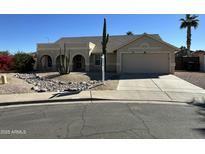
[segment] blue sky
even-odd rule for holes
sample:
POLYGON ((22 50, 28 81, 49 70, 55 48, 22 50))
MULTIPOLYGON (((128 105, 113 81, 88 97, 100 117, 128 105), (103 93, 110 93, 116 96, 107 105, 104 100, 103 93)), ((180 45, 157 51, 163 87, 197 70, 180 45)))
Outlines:
MULTIPOLYGON (((147 33, 158 34, 162 37, 162 39, 178 47, 182 46, 186 46, 186 30, 180 30, 179 27, 180 24, 179 19, 185 16, 183 15, 6 15, 0 14, 0 51, 4 50, 8 50, 12 52, 21 51, 34 52, 36 49, 36 43, 45 43, 49 41, 52 42, 62 37, 77 36, 92 36, 101 35, 102 33, 103 18, 106 17, 107 19, 107 30, 110 35, 119 35, 126 34, 127 31, 131 31, 137 34, 147 33)), ((191 48, 194 50, 199 49, 205 50, 205 15, 199 15, 200 24, 197 30, 192 29, 192 44, 191 48)))

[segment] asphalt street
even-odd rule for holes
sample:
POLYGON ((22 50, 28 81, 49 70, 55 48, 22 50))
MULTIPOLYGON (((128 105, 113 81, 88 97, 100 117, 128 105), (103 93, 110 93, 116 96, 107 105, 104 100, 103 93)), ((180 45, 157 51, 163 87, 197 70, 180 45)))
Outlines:
POLYGON ((160 139, 168 139, 170 138, 179 139, 186 138, 184 139, 197 138, 205 138, 205 108, 202 106, 191 105, 183 104, 185 105, 169 104, 152 104, 130 103, 121 103, 117 102, 107 103, 85 103, 63 104, 41 105, 34 106, 4 107, 0 107, 0 138, 56 138, 80 138, 84 139, 89 138, 104 138, 125 139, 123 138, 132 139, 151 139, 155 138, 160 139))

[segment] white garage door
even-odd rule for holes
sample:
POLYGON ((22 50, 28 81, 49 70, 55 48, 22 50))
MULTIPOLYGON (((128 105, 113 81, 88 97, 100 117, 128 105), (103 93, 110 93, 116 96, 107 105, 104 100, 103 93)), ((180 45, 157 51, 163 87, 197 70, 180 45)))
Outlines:
POLYGON ((165 53, 148 53, 144 54, 134 53, 123 53, 122 56, 122 64, 121 69, 123 73, 169 73, 169 54, 165 53))

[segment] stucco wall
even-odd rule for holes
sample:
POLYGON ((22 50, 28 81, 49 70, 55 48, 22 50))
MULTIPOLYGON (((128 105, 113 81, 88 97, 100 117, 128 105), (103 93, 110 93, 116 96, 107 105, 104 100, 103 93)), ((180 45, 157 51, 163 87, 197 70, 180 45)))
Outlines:
MULTIPOLYGON (((89 56, 89 49, 77 49, 79 50, 75 49, 71 49, 68 51, 67 52, 71 51, 70 52, 70 60, 71 58, 70 64, 71 68, 73 68, 73 66, 72 61, 75 56, 80 55, 84 57, 85 61, 85 71, 89 71, 90 66, 89 68, 90 63, 89 56)), ((73 71, 72 69, 70 70, 73 71)))
MULTIPOLYGON (((116 72, 116 53, 111 53, 107 54, 107 71, 110 72, 116 72)), ((91 54, 90 59, 90 71, 101 71, 101 65, 95 65, 95 54, 91 54)), ((99 53, 98 55, 100 55, 99 53)))
MULTIPOLYGON (((57 70, 56 65, 56 60, 57 58, 60 54, 60 45, 52 44, 53 45, 47 44, 47 45, 42 44, 37 46, 37 66, 38 70, 43 70, 43 68, 41 66, 41 58, 45 55, 47 55, 51 57, 52 61, 52 68, 46 70, 48 71, 53 70, 51 71, 55 71, 57 70)), ((89 66, 90 62, 89 57, 89 49, 88 47, 70 48, 66 47, 66 50, 65 54, 68 58, 70 55, 70 62, 69 62, 71 70, 72 71, 73 64, 72 63, 73 58, 77 55, 80 55, 84 57, 85 61, 85 70, 88 71, 89 71, 89 66)), ((65 53, 64 52, 63 46, 61 46, 61 54, 65 53)))
POLYGON ((52 63, 52 67, 49 69, 46 70, 51 71, 55 71, 56 69, 56 63, 55 65, 56 59, 56 55, 60 54, 59 53, 59 50, 52 49, 50 50, 38 50, 37 53, 37 69, 40 70, 44 70, 41 65, 41 58, 45 55, 47 55, 51 57, 52 63))

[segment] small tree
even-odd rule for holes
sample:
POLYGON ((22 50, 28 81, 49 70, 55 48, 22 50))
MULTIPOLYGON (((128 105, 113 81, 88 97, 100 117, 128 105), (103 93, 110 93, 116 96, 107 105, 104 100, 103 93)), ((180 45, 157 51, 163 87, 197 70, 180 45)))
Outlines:
POLYGON ((9 51, 0 51, 0 55, 10 55, 9 51))
POLYGON ((135 34, 131 31, 129 31, 125 34, 129 35, 133 35, 135 34))
POLYGON ((14 67, 14 59, 12 55, 6 54, 0 54, 0 71, 8 71, 13 69, 14 67))
POLYGON ((67 57, 66 54, 67 56, 66 51, 66 46, 64 43, 64 50, 63 54, 60 47, 60 54, 59 58, 60 62, 58 66, 56 67, 58 67, 58 71, 60 75, 67 74, 71 73, 70 72, 69 61, 70 63, 70 54, 67 59, 67 57))
POLYGON ((105 68, 105 73, 106 71, 106 66, 107 54, 106 56, 107 52, 107 49, 106 51, 108 40, 109 42, 109 34, 107 34, 106 25, 106 18, 104 18, 103 33, 102 40, 101 45, 102 43, 102 51, 104 56, 105 68))
POLYGON ((33 68, 35 61, 33 58, 33 56, 27 53, 20 52, 14 55, 14 59, 15 69, 19 72, 23 72, 21 73, 32 71, 33 69, 33 68))

